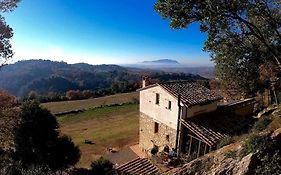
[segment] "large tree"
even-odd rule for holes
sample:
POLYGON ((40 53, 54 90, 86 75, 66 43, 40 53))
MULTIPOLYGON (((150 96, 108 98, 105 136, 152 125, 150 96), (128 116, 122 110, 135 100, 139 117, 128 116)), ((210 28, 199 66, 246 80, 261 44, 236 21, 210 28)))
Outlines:
POLYGON ((76 164, 79 160, 80 156, 80 152, 78 147, 74 145, 70 138, 66 136, 60 136, 58 129, 59 126, 56 119, 47 109, 41 108, 38 102, 34 101, 28 101, 23 104, 21 108, 21 119, 16 130, 15 144, 16 146, 16 156, 25 166, 36 165, 46 165, 55 171, 58 170, 63 170, 67 168, 76 164))
POLYGON ((278 0, 235 0, 231 1, 227 0, 159 0, 155 5, 155 9, 165 18, 170 18, 172 28, 184 28, 193 23, 198 23, 202 32, 209 34, 205 44, 204 50, 210 52, 216 67, 217 76, 227 84, 238 88, 242 91, 248 93, 256 92, 259 87, 263 87, 264 83, 260 75, 260 69, 270 65, 270 69, 280 72, 281 52, 281 2, 278 0))
POLYGON ((13 11, 17 6, 17 3, 21 0, 0 0, 0 67, 1 67, 8 62, 7 61, 11 59, 13 55, 13 51, 12 50, 10 41, 13 35, 13 31, 11 27, 5 22, 5 19, 2 14, 5 13, 13 11))

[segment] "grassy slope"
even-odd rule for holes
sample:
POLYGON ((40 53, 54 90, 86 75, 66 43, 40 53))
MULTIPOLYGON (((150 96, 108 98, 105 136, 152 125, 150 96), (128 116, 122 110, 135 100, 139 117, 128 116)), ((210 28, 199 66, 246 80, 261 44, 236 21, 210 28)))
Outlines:
POLYGON ((50 110, 53 114, 75 110, 80 110, 84 109, 97 107, 103 105, 120 104, 129 102, 133 102, 134 99, 139 99, 139 97, 138 92, 134 92, 130 93, 126 93, 113 95, 104 97, 89 99, 83 100, 67 101, 57 102, 43 103, 42 106, 50 110))
POLYGON ((138 104, 129 104, 127 105, 106 107, 100 108, 92 109, 76 114, 72 114, 64 115, 57 118, 60 124, 60 129, 62 133, 70 136, 73 140, 79 147, 82 153, 82 155, 78 166, 84 167, 88 167, 92 161, 103 155, 107 153, 107 148, 111 147, 118 148, 122 148, 134 144, 138 142, 138 104), (90 145, 84 143, 85 139, 93 141, 96 144, 90 145))

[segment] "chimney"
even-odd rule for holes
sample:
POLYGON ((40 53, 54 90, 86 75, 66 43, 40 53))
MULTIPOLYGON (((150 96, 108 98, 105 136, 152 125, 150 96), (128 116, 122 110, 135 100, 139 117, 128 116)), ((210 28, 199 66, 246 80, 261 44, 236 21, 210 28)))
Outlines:
POLYGON ((142 88, 143 88, 149 85, 149 77, 147 76, 143 76, 142 81, 142 88))

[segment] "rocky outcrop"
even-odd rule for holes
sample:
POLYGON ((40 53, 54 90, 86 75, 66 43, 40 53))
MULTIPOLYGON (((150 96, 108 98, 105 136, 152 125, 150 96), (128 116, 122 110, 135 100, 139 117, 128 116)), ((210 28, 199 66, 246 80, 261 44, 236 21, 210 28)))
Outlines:
POLYGON ((257 160, 256 156, 252 153, 250 153, 250 154, 242 158, 240 162, 239 160, 235 165, 236 165, 232 171, 232 174, 237 175, 248 175, 252 174, 252 170, 255 165, 255 164, 257 160))
POLYGON ((281 142, 281 128, 280 128, 276 130, 271 134, 271 138, 276 141, 281 142))
POLYGON ((277 106, 276 106, 272 105, 274 106, 270 106, 267 108, 258 113, 258 116, 257 114, 256 118, 260 118, 262 116, 270 113, 274 111, 279 107, 277 106))

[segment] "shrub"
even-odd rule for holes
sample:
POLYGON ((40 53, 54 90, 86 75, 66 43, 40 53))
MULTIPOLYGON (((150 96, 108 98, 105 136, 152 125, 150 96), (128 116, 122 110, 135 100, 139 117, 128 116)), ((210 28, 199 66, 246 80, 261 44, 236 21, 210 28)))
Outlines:
POLYGON ((270 147, 273 143, 271 139, 267 136, 261 136, 254 134, 250 134, 252 135, 249 135, 246 141, 242 146, 242 149, 240 153, 242 157, 250 153, 261 152, 270 147))
POLYGON ((271 123, 271 119, 267 117, 263 117, 265 118, 261 118, 257 121, 255 123, 252 129, 254 132, 257 132, 265 130, 270 123, 271 123))
POLYGON ((116 174, 116 171, 115 171, 113 163, 112 163, 108 160, 103 158, 102 156, 101 158, 93 162, 92 161, 91 167, 91 171, 93 174, 94 175, 112 175, 116 174))
POLYGON ((277 150, 273 156, 271 156, 268 154, 267 154, 259 160, 261 161, 260 165, 256 167, 255 172, 256 175, 269 175, 267 174, 274 175, 280 175, 281 173, 281 159, 280 152, 277 150))
POLYGON ((224 138, 217 144, 217 149, 221 148, 232 143, 234 143, 234 141, 233 137, 228 136, 224 138))
POLYGON ((36 165, 31 165, 27 167, 23 166, 21 162, 20 161, 16 161, 13 159, 12 152, 5 152, 1 150, 0 151, 0 174, 3 175, 55 175, 47 166, 41 165, 40 166, 36 165))

